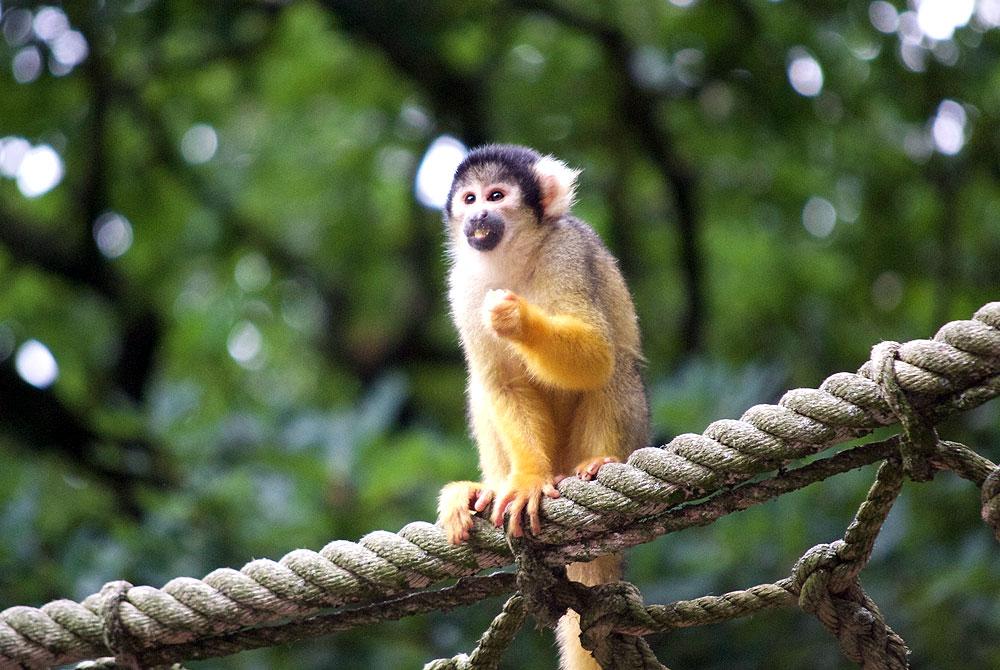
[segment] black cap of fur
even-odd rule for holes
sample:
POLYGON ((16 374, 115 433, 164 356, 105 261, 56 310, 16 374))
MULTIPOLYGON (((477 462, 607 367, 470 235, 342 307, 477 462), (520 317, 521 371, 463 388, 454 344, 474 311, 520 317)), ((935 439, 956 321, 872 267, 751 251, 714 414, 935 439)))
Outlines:
POLYGON ((451 205, 457 186, 471 169, 480 165, 493 164, 500 167, 500 177, 518 183, 525 205, 534 210, 539 221, 542 221, 541 188, 534 169, 535 164, 541 159, 541 155, 529 148, 515 145, 494 145, 478 147, 468 154, 456 170, 448 196, 445 210, 448 220, 452 216, 451 205))

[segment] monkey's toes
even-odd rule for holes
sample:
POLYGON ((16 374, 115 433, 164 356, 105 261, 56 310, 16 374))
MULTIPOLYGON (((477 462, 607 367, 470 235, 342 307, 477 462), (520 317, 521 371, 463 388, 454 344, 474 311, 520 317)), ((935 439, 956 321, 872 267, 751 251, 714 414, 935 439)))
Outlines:
POLYGON ((620 462, 619 458, 612 456, 603 456, 586 460, 580 463, 575 470, 579 478, 588 481, 595 478, 600 468, 605 464, 613 462, 620 462))
POLYGON ((468 510, 460 511, 457 510, 441 523, 449 542, 456 545, 468 540, 473 523, 472 517, 468 510))

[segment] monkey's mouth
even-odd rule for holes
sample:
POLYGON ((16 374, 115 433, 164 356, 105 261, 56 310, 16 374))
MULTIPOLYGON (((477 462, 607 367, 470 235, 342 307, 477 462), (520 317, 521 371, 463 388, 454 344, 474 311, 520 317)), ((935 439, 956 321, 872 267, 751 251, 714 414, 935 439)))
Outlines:
POLYGON ((473 248, 479 251, 488 251, 494 249, 502 239, 504 230, 504 223, 498 216, 488 216, 481 219, 467 222, 464 229, 468 244, 473 248))

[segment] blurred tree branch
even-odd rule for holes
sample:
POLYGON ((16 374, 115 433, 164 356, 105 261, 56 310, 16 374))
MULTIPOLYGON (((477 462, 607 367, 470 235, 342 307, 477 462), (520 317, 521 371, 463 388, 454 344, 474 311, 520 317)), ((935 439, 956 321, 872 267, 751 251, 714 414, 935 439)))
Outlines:
MULTIPOLYGON (((0 397, 4 398, 4 408, 8 414, 0 424, 0 429, 28 444, 47 446, 68 456, 82 468, 116 488, 124 484, 124 474, 101 465, 93 458, 92 445, 102 439, 88 425, 83 415, 60 402, 51 392, 36 389, 23 381, 9 365, 5 363, 0 374, 0 397)), ((88 264, 85 256, 68 249, 61 239, 42 232, 40 226, 21 219, 5 208, 0 207, 0 240, 17 263, 33 267, 72 286, 83 286, 95 292, 120 312, 124 282, 107 264, 88 264)), ((139 440, 129 450, 144 452, 147 460, 159 460, 156 447, 144 440, 139 440)), ((173 477, 157 475, 148 477, 149 482, 161 485, 168 483, 173 477)), ((140 318, 134 325, 141 328, 144 323, 140 318)), ((127 339, 123 344, 123 349, 129 346, 127 339)), ((107 439, 111 443, 117 443, 116 439, 107 439)))
MULTIPOLYGON (((112 376, 112 387, 137 403, 142 401, 161 335, 160 320, 156 311, 98 251, 90 230, 99 216, 110 209, 106 178, 107 117, 109 104, 107 68, 98 48, 85 65, 87 85, 90 89, 87 132, 89 160, 82 175, 74 182, 73 210, 62 218, 75 222, 80 233, 71 237, 78 242, 68 245, 60 238, 44 232, 43 226, 25 220, 7 208, 0 208, 0 239, 17 263, 30 265, 73 286, 84 286, 101 296, 119 317, 121 325, 121 345, 112 376)), ((65 456, 111 488, 124 491, 123 505, 132 515, 138 512, 134 488, 139 484, 169 485, 175 481, 156 446, 140 435, 130 439, 97 434, 84 414, 67 406, 50 391, 37 389, 24 382, 8 363, 0 367, 0 395, 9 414, 1 424, 3 431, 26 444, 42 446, 65 456), (116 446, 116 456, 101 455, 100 444, 116 446), (145 463, 134 467, 124 465, 130 461, 145 463)), ((102 383, 96 378, 92 385, 98 389, 102 383)))
MULTIPOLYGON (((474 72, 461 72, 443 57, 442 38, 446 30, 453 30, 462 18, 444 13, 437 3, 416 3, 405 0, 389 0, 378 4, 377 8, 364 0, 323 0, 322 5, 339 19, 340 27, 347 33, 376 47, 405 76, 418 84, 427 95, 436 117, 446 127, 452 127, 467 142, 476 145, 495 140, 490 125, 489 77, 499 56, 497 49, 504 41, 492 38, 485 48, 491 49, 485 60, 474 72)), ((496 30, 503 30, 502 25, 496 25, 496 30)))
POLYGON ((121 299, 121 285, 114 271, 104 263, 93 264, 86 262, 76 248, 65 244, 64 238, 46 233, 42 225, 28 220, 23 216, 0 204, 0 241, 9 251, 16 262, 36 267, 44 273, 54 275, 72 285, 80 285, 89 288, 113 303, 121 299))
POLYGON ((66 457, 85 473, 119 494, 116 498, 124 511, 135 518, 142 514, 136 495, 138 485, 162 487, 176 486, 176 475, 154 446, 144 439, 130 439, 98 434, 85 419, 68 407, 49 391, 35 388, 20 378, 9 360, 0 364, 0 429, 19 443, 66 457), (101 444, 113 446, 115 450, 101 449, 101 444))

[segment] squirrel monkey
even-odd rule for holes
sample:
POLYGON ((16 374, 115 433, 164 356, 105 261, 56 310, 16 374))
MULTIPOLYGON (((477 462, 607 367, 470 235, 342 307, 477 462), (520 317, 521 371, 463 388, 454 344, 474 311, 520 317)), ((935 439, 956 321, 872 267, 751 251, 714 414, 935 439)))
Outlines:
MULTIPOLYGON (((516 537, 524 534, 524 514, 532 533, 539 533, 542 497, 559 498, 558 482, 568 475, 592 480, 604 463, 622 460, 649 440, 648 406, 639 370, 642 360, 639 329, 632 301, 615 260, 591 228, 570 214, 578 172, 556 159, 519 146, 491 145, 472 151, 457 168, 445 208, 450 262, 449 300, 468 366, 468 400, 471 429, 478 446, 482 482, 458 481, 444 486, 439 499, 439 520, 452 544, 469 539, 473 512, 484 513, 492 502, 492 522, 499 527, 509 510, 509 532, 516 537)), ((578 616, 571 611, 559 621, 562 668, 598 668, 594 659, 580 646, 578 616)), ((566 569, 570 578, 591 585, 620 579, 621 556, 605 556, 588 563, 573 563, 566 569)))

